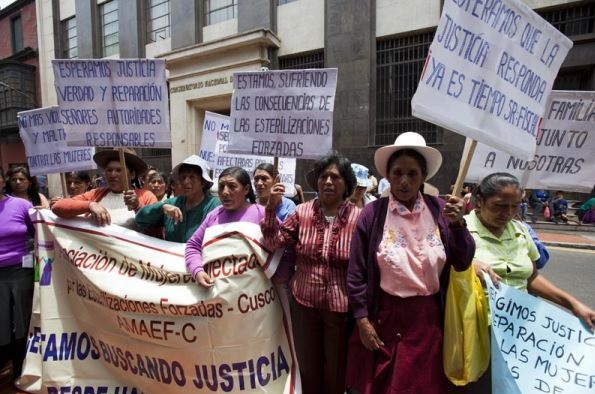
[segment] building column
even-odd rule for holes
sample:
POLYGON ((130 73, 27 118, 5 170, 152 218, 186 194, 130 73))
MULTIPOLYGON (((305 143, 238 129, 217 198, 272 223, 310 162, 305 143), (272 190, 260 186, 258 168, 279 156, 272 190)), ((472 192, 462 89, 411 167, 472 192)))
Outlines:
POLYGON ((202 30, 204 15, 202 5, 203 1, 193 0, 176 0, 170 2, 170 7, 171 15, 170 19, 172 22, 170 26, 171 34, 171 49, 173 50, 194 45, 202 41, 202 30))
POLYGON ((99 39, 97 32, 98 30, 98 8, 96 4, 96 0, 75 0, 75 8, 76 12, 78 57, 82 59, 96 58, 100 56, 99 39))
POLYGON ((119 46, 119 54, 120 58, 137 58, 144 57, 146 27, 146 12, 145 8, 140 0, 127 0, 118 2, 118 10, 119 46))
POLYGON ((333 147, 348 157, 354 162, 370 162, 371 148, 361 149, 370 145, 371 132, 375 126, 376 50, 375 39, 375 0, 366 1, 356 0, 325 0, 325 67, 338 68, 338 80, 334 111, 333 134, 333 147))
POLYGON ((239 33, 259 28, 262 29, 267 29, 276 33, 277 29, 276 22, 276 14, 277 0, 243 0, 238 2, 238 33, 239 33))

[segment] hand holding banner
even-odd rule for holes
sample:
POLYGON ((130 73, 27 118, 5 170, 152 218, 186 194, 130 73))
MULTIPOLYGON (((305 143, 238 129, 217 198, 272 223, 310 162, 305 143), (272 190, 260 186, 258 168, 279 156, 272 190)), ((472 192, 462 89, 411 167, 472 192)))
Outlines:
POLYGON ((595 335, 587 329, 578 318, 547 302, 501 283, 495 288, 489 276, 483 275, 487 283, 492 325, 492 389, 494 393, 592 393, 595 388, 595 359, 592 355, 595 351, 595 335))
POLYGON ((66 143, 67 135, 60 121, 58 113, 59 107, 53 106, 18 113, 19 134, 24 144, 30 173, 32 176, 72 171, 97 169, 96 163, 92 160, 96 148, 82 148, 68 147, 66 143))
POLYGON ((295 70, 235 73, 233 79, 233 90, 231 116, 231 131, 228 152, 254 155, 316 159, 328 153, 332 146, 332 133, 334 101, 337 79, 337 69, 312 69, 310 70, 295 70))
POLYGON ((495 172, 509 172, 516 176, 524 187, 535 189, 549 189, 571 191, 588 192, 593 188, 595 169, 595 101, 595 91, 553 91, 549 97, 544 119, 537 137, 537 150, 531 160, 524 160, 493 148, 484 144, 478 144, 470 166, 470 170, 465 180, 469 182, 478 182, 486 176, 495 172))
POLYGON ((560 66, 572 46, 571 41, 519 0, 504 0, 491 2, 445 1, 443 12, 416 92, 412 100, 412 112, 415 116, 525 159, 535 152, 535 141, 548 96, 560 66))
POLYGON ((171 138, 169 130, 169 115, 167 86, 165 74, 165 61, 153 59, 124 59, 118 60, 96 59, 86 60, 52 60, 59 106, 59 118, 66 132, 69 146, 129 147, 166 148, 171 147, 171 138))

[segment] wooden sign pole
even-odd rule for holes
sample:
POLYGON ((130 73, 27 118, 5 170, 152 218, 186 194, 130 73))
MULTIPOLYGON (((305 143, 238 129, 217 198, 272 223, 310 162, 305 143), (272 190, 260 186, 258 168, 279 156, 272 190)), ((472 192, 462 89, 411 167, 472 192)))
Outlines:
POLYGON ((129 183, 127 169, 125 161, 125 157, 124 150, 123 148, 119 148, 119 158, 122 171, 121 170, 121 175, 122 181, 124 185, 124 190, 129 190, 129 183))
POLYGON ((466 146, 466 148, 463 154, 463 158, 453 190, 452 195, 456 196, 460 196, 463 186, 465 178, 469 169, 470 164, 473 157, 477 142, 476 140, 468 138, 469 142, 466 146))
POLYGON ((67 185, 65 175, 64 173, 60 173, 61 184, 62 188, 62 194, 64 198, 68 198, 70 197, 68 193, 67 185))

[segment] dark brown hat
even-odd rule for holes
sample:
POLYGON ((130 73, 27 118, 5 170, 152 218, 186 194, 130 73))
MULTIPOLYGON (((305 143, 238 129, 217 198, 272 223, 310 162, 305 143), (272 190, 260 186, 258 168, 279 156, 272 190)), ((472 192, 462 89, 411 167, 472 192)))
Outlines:
MULTIPOLYGON (((124 150, 125 161, 128 167, 129 166, 136 172, 136 176, 141 176, 148 170, 148 166, 142 159, 138 157, 135 150, 127 147, 122 149, 124 150)), ((105 169, 108 163, 115 160, 119 161, 119 148, 114 148, 110 150, 104 150, 96 153, 93 157, 93 159, 100 168, 105 169)))

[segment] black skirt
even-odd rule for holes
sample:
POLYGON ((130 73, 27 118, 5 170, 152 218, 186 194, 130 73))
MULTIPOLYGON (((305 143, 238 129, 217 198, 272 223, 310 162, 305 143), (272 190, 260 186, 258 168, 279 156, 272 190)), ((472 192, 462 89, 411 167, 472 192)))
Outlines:
POLYGON ((20 266, 12 266, 0 268, 0 347, 11 343, 13 339, 18 339, 27 337, 32 310, 32 303, 34 287, 34 269, 30 268, 23 268, 20 266))

